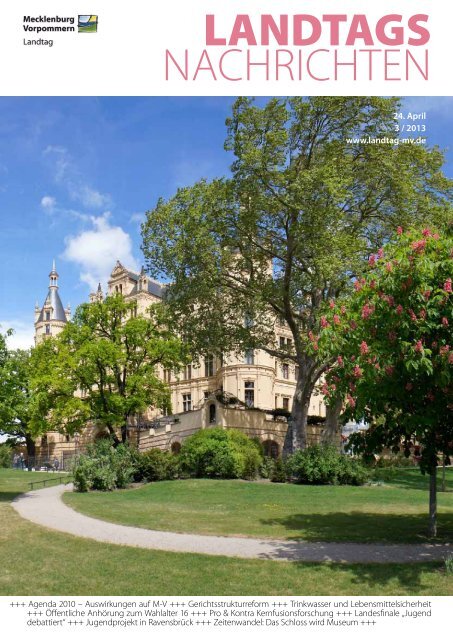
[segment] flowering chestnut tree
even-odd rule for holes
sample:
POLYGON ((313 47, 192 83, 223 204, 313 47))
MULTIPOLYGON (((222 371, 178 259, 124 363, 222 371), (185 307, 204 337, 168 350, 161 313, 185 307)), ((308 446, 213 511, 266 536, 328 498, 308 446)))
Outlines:
POLYGON ((399 227, 397 236, 375 254, 370 255, 367 273, 355 282, 355 290, 344 303, 332 302, 326 314, 321 318, 319 334, 314 340, 318 349, 330 357, 333 363, 322 388, 328 403, 340 397, 345 401, 344 418, 364 420, 370 425, 369 429, 351 437, 351 444, 357 452, 370 455, 389 448, 395 452, 402 450, 408 455, 413 444, 420 446, 421 456, 420 465, 422 473, 430 473, 430 535, 436 536, 436 468, 439 460, 453 454, 453 388, 452 384, 453 352, 452 278, 453 272, 453 230, 451 226, 440 232, 429 229, 405 232, 399 227))

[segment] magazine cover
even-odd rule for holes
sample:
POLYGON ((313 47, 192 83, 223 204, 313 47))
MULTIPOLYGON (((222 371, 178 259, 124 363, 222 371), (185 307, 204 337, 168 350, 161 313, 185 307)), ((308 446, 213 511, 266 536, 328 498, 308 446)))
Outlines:
POLYGON ((0 41, 3 62, 0 72, 0 477, 1 513, 0 611, 7 636, 104 638, 159 633, 163 638, 250 636, 333 637, 444 633, 450 622, 453 591, 453 297, 453 84, 450 72, 452 10, 439 2, 281 2, 174 0, 165 6, 98 0, 90 6, 52 0, 24 1, 5 8, 0 41))

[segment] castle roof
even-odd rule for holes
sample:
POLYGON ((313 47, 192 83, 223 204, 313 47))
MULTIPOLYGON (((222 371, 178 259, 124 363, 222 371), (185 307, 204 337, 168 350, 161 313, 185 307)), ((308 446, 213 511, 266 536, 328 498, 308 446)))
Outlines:
MULTIPOLYGON (((149 293, 159 298, 163 298, 164 286, 155 281, 151 280, 152 279, 147 278, 147 288, 149 293)), ((131 294, 137 293, 138 289, 138 281, 140 276, 134 272, 128 271, 128 277, 129 277, 136 282, 131 292, 131 294)))
POLYGON ((50 320, 53 320, 65 323, 67 322, 66 314, 58 292, 58 287, 57 283, 58 277, 55 266, 55 262, 54 260, 50 276, 51 280, 50 281, 49 290, 38 318, 37 322, 41 322, 45 320, 45 312, 50 310, 50 320))
POLYGON ((46 298, 38 318, 38 322, 44 321, 44 316, 45 310, 49 310, 49 307, 51 307, 51 314, 50 319, 55 320, 66 323, 67 321, 66 315, 57 289, 53 287, 49 287, 49 291, 46 298))
MULTIPOLYGON (((111 275, 112 278, 126 275, 129 279, 134 281, 135 283, 129 295, 132 295, 138 292, 138 282, 140 278, 147 274, 143 266, 139 274, 124 267, 118 259, 111 275)), ((165 285, 159 283, 147 277, 147 289, 149 293, 158 298, 163 298, 165 289, 165 285)))

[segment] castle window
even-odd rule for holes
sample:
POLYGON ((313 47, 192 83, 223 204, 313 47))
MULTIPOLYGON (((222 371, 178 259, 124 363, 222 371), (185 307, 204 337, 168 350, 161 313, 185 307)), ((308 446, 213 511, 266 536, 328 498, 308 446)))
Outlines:
POLYGON ((287 411, 289 411, 289 397, 283 397, 283 409, 287 411))
POLYGON ((191 411, 192 407, 192 400, 190 392, 189 394, 183 394, 183 411, 186 412, 191 411))
POLYGON ((214 375, 214 366, 213 357, 210 355, 205 358, 205 377, 209 377, 214 375))
POLYGON ((281 336, 279 339, 280 347, 280 349, 286 350, 290 350, 292 345, 292 341, 291 338, 286 338, 281 336))
POLYGON ((163 374, 164 378, 164 382, 169 383, 171 382, 171 369, 167 369, 169 368, 165 369, 164 368, 163 374))
POLYGON ((46 311, 45 317, 46 321, 50 321, 51 317, 50 311, 46 311))
POLYGON ((46 335, 51 335, 51 329, 50 325, 47 324, 45 327, 45 331, 46 335))
POLYGON ((246 381, 244 387, 245 387, 244 396, 245 403, 249 408, 254 406, 254 382, 252 381, 246 381))
POLYGON ((216 405, 214 404, 210 404, 209 407, 209 423, 211 424, 215 424, 216 422, 216 405))
POLYGON ((186 365, 184 369, 184 378, 188 380, 191 380, 192 376, 192 365, 190 364, 188 365, 186 365))
POLYGON ((264 440, 263 445, 264 455, 271 458, 276 459, 279 457, 279 445, 275 441, 269 440, 264 440))
POLYGON ((285 363, 285 364, 282 365, 282 375, 283 379, 289 379, 289 365, 285 363))
POLYGON ((245 364, 249 365, 253 365, 254 363, 254 350, 252 349, 248 349, 245 351, 244 358, 245 364))
POLYGON ((175 454, 179 454, 181 449, 181 443, 176 441, 171 444, 171 453, 177 455, 175 454))

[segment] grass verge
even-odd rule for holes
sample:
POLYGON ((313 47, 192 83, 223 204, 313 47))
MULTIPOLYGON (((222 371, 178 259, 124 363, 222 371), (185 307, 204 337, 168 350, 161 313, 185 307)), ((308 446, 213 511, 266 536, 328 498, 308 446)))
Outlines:
POLYGON ((1 550, 0 595, 195 595, 221 595, 236 596, 261 595, 453 595, 453 580, 439 564, 430 563, 407 565, 356 565, 289 563, 261 560, 252 561, 200 555, 152 551, 100 543, 48 530, 21 519, 8 503, 14 496, 28 489, 29 472, 0 470, 0 544, 1 550))
MULTIPOLYGON (((426 534, 428 523, 428 479, 415 469, 384 470, 379 474, 380 483, 362 487, 344 486, 310 486, 219 480, 189 480, 152 483, 139 488, 112 492, 72 493, 65 495, 64 500, 70 506, 91 516, 118 523, 153 529, 216 535, 232 535, 284 539, 302 539, 310 541, 396 542, 422 542, 427 540, 426 534)), ((449 469, 447 475, 449 492, 439 492, 438 541, 453 541, 453 470, 449 469)))

